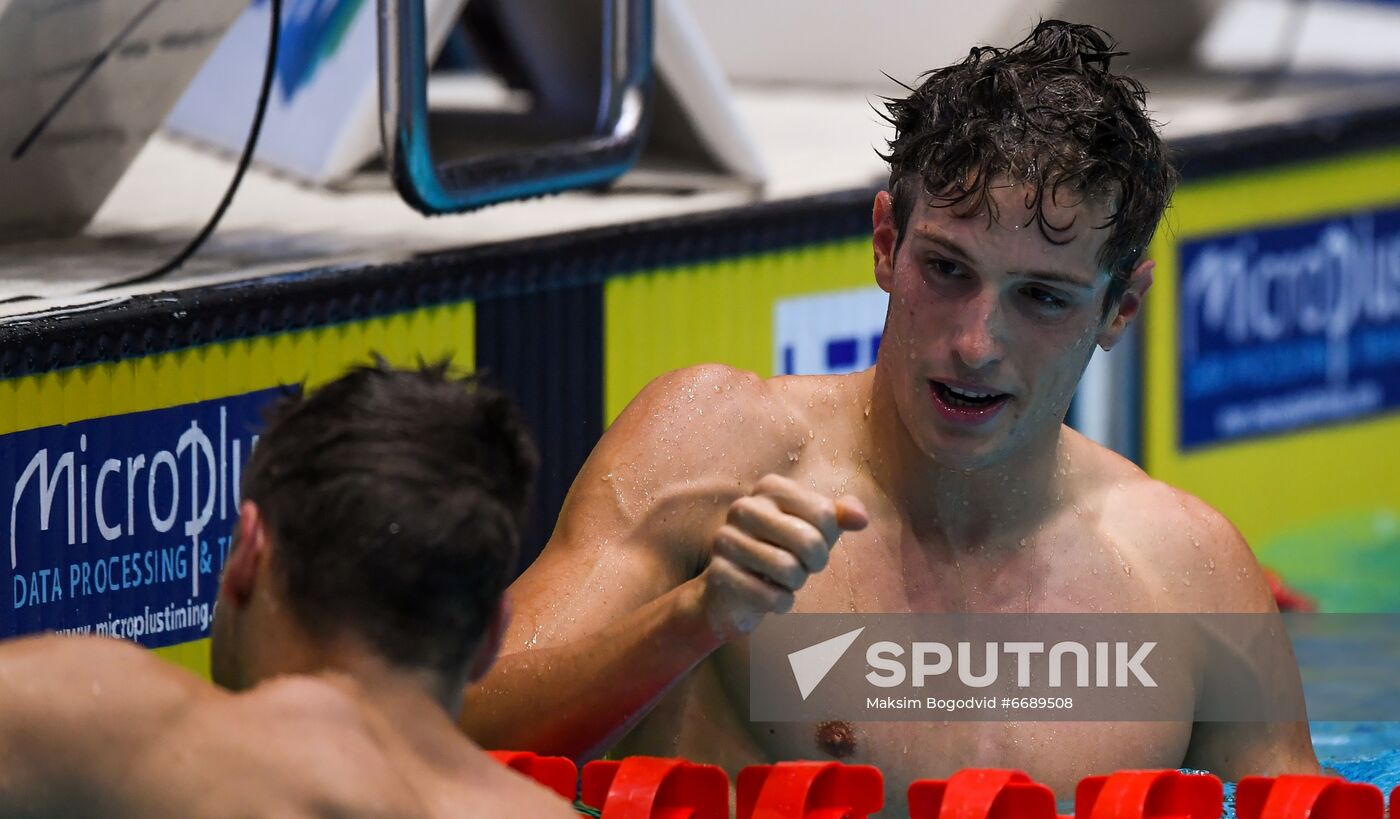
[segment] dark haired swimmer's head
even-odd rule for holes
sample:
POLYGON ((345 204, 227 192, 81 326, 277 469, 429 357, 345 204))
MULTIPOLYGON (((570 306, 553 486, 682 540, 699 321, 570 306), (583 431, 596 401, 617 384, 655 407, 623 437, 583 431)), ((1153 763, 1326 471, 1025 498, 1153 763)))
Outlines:
POLYGON ((290 395, 269 412, 269 424, 243 473, 242 514, 225 570, 213 636, 213 675, 220 684, 240 690, 256 684, 305 646, 325 647, 352 643, 396 667, 415 668, 439 679, 453 713, 460 707, 459 687, 495 652, 492 637, 504 616, 498 606, 515 560, 519 530, 537 457, 518 413, 503 394, 448 375, 445 365, 404 372, 382 365, 357 369, 305 397, 290 395))
POLYGON ((999 185, 1016 185, 1024 195, 1023 207, 1006 214, 1013 229, 1034 224, 1046 242, 1061 243, 1074 231, 1088 229, 1106 231, 1094 259, 1113 279, 1104 302, 1105 310, 1122 295, 1167 206, 1178 177, 1146 108, 1147 90, 1135 78, 1109 70, 1113 58, 1125 56, 1107 33, 1093 26, 1046 19, 1023 41, 1009 48, 978 46, 962 61, 927 73, 907 97, 887 100, 886 119, 897 129, 884 157, 890 164, 889 185, 898 240, 902 244, 917 202, 924 201, 994 220, 1002 216, 990 194, 999 185), (1101 204, 1104 211, 1085 221, 1049 206, 1066 200, 1101 204))
POLYGON ((890 190, 877 196, 873 214, 876 281, 891 296, 877 376, 887 380, 900 415, 919 449, 952 468, 979 468, 1003 461, 1012 453, 1055 438, 1094 347, 1112 348, 1137 314, 1152 279, 1152 263, 1142 257, 1175 186, 1176 174, 1144 108, 1145 92, 1136 80, 1107 70, 1116 52, 1106 34, 1092 27, 1046 20, 1023 42, 1009 48, 978 47, 961 63, 931 72, 907 97, 887 103, 896 134, 889 144, 890 190))

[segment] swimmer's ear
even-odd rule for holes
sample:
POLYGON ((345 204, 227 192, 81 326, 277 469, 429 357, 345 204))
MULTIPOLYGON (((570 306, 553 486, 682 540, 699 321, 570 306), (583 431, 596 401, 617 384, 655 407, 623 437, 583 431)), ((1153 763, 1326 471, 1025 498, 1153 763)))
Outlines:
POLYGON ((507 595, 502 595, 482 635, 480 644, 472 657, 468 671, 468 682, 471 683, 483 678, 494 662, 500 650, 511 615, 511 608, 507 595))
POLYGON ((894 210, 891 196, 888 191, 881 191, 876 196, 872 211, 872 242, 874 253, 874 271, 876 280, 881 289, 888 293, 893 288, 894 268, 894 258, 897 246, 898 230, 894 220, 894 210))
POLYGON ((222 596, 241 606, 248 602, 256 584, 262 562, 267 554, 268 540, 266 529, 257 505, 248 499, 240 505, 240 515, 235 531, 233 547, 226 558, 221 589, 222 596))
POLYGON ((1096 339, 1098 345, 1106 351, 1111 350, 1131 323, 1140 312, 1144 298, 1153 281, 1153 271, 1155 267, 1155 261, 1144 258, 1129 275, 1128 286, 1115 306, 1110 312, 1096 339))

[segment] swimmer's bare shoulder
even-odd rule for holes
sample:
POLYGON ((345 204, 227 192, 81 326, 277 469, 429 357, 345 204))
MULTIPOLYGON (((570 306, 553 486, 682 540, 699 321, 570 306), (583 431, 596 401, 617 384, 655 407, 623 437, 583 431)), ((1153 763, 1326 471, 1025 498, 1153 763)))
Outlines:
MULTIPOLYGON (((630 610, 689 578, 705 561, 709 535, 718 527, 729 504, 749 491, 758 478, 784 468, 787 453, 798 443, 798 429, 786 422, 790 403, 776 381, 723 365, 705 364, 673 371, 655 378, 634 398, 604 434, 573 483, 546 552, 515 588, 517 604, 523 603, 520 592, 532 592, 537 577, 557 606, 574 588, 589 594, 589 578, 579 578, 575 558, 581 553, 601 551, 625 555, 633 584, 610 596, 620 610, 630 610)), ((523 627, 531 611, 518 605, 516 613, 523 627)), ((548 634, 536 638, 548 643, 548 634)))
POLYGON ((530 815, 563 819, 573 815, 563 801, 501 767, 466 742, 457 742, 440 762, 456 770, 447 788, 422 787, 443 777, 406 753, 395 754, 394 728, 375 731, 361 708, 326 683, 310 678, 287 677, 241 694, 228 693, 132 644, 114 639, 43 636, 10 641, 0 647, 0 758, 6 761, 0 780, 0 816, 109 817, 332 816, 461 816, 460 807, 500 801, 505 816, 533 806, 530 815))
MULTIPOLYGON (((1145 591, 1153 597, 1144 610, 1181 613, 1275 613, 1277 609, 1259 563, 1239 530, 1220 512, 1191 493, 1151 478, 1126 459, 1085 439, 1094 474, 1088 483, 1100 496, 1112 537, 1132 550, 1132 560, 1147 584, 1145 591)), ((1234 779, 1245 775, 1316 774, 1319 770, 1306 722, 1245 723, 1203 722, 1194 725, 1184 764, 1234 779)), ((1299 685, 1293 668, 1280 671, 1299 685)))
MULTIPOLYGON (((5 759, 5 774, 0 779, 0 816, 42 816, 133 815, 131 770, 189 710, 222 695, 192 675, 162 661, 132 644, 108 638, 44 636, 11 641, 0 647, 0 759, 5 759)), ((179 791, 179 776, 172 776, 172 790, 179 791)))
POLYGON ((1251 547, 1228 518, 1197 496, 1147 475, 1141 468, 1116 453, 1084 438, 1080 450, 1089 453, 1094 473, 1089 483, 1099 491, 1111 536, 1131 550, 1134 568, 1151 579, 1147 590, 1153 594, 1153 611, 1196 613, 1222 612, 1241 613, 1277 612, 1267 582, 1251 547))

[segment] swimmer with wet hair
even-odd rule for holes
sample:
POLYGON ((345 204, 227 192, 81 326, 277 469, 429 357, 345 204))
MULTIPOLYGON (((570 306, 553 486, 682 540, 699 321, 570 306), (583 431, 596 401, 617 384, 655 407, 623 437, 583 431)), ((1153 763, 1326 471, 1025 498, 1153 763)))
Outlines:
POLYGON ((490 666, 507 618, 503 594, 516 554, 519 528, 537 457, 518 412, 504 396, 470 381, 449 378, 445 366, 400 372, 382 365, 358 368, 307 397, 288 397, 277 406, 244 472, 239 520, 223 572, 211 639, 214 686, 132 644, 106 638, 32 637, 0 644, 0 817, 354 817, 577 816, 566 801, 495 762, 456 729, 464 686, 490 666))
POLYGON ((1107 33, 1089 26, 1047 20, 1012 48, 975 47, 963 61, 928 73, 906 96, 888 101, 890 180, 872 204, 873 274, 890 299, 877 363, 856 375, 763 378, 722 366, 700 366, 663 375, 644 389, 604 435, 573 485, 546 550, 511 588, 517 611, 497 666, 469 695, 462 724, 482 744, 585 757, 602 752, 676 755, 729 768, 786 759, 838 759, 880 766, 894 794, 918 777, 942 778, 963 767, 1019 768, 1068 797, 1084 775, 1128 768, 1202 767, 1227 776, 1318 771, 1306 723, 1016 722, 753 723, 749 720, 747 635, 767 616, 784 613, 1272 612, 1275 604, 1249 547, 1227 519, 1199 499, 1160 482, 1064 424, 1071 398, 1095 348, 1112 349, 1139 313, 1154 270, 1144 253, 1170 199, 1177 177, 1145 106, 1145 89, 1110 65, 1119 55, 1107 33))

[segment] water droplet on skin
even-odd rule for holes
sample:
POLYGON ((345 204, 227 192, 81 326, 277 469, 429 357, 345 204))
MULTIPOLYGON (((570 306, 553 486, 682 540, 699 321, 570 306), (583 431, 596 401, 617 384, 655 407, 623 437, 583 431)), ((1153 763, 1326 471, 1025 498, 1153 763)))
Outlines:
POLYGON ((613 478, 613 473, 608 471, 602 478, 602 482, 610 482, 613 478))
POLYGON ((1212 559, 1208 559, 1207 566, 1207 570, 1212 573, 1215 569, 1215 561, 1212 559))
POLYGON ((1123 570, 1126 575, 1131 576, 1132 574, 1132 567, 1127 564, 1123 564, 1123 570))
POLYGON ((776 423, 776 416, 771 414, 770 415, 770 422, 776 423))
POLYGON ((1026 543, 1028 542, 1026 538, 1021 538, 1019 541, 1020 546, 1024 547, 1028 544, 1026 543))
POLYGON ((388 531, 391 535, 395 535, 399 533, 401 528, 397 522, 391 522, 388 526, 388 531))
POLYGON ((1091 570, 1092 574, 1097 575, 1098 573, 1098 569, 1099 568, 1095 567, 1091 570))
POLYGON ((1183 578, 1183 584, 1188 587, 1192 586, 1189 576, 1183 578))
POLYGON ((800 457, 800 452, 796 450, 792 450, 787 452, 787 457, 789 461, 794 463, 798 461, 800 457))
POLYGON ((864 417, 868 418, 871 413, 871 406, 868 402, 865 406, 863 411, 864 417))

